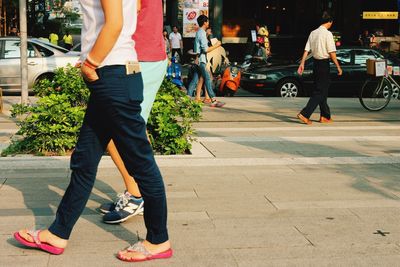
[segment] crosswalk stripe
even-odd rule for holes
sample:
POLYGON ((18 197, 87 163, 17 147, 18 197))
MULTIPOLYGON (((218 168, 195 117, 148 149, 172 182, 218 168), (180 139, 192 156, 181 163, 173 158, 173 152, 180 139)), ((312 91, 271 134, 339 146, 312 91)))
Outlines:
MULTIPOLYGON (((182 157, 178 160, 175 158, 170 158, 156 157, 156 161, 160 167, 201 167, 205 166, 209 167, 236 166, 281 166, 304 165, 358 165, 381 164, 400 164, 400 153, 394 153, 387 156, 370 156, 348 157, 283 157, 279 158, 275 157, 255 158, 206 158, 182 157)), ((0 159, 0 170, 6 170, 15 168, 22 169, 46 169, 69 168, 69 157, 48 157, 44 158, 25 157, 21 158, 6 158, 0 159)), ((116 168, 109 155, 102 158, 99 168, 116 168)), ((0 171, 0 178, 3 176, 0 171)))
POLYGON ((180 159, 179 161, 172 159, 158 159, 157 161, 160 167, 183 167, 190 166, 194 167, 209 166, 211 167, 216 166, 281 166, 304 165, 353 165, 376 164, 396 164, 400 163, 400 157, 396 156, 376 156, 374 157, 296 157, 270 158, 219 158, 189 159, 180 159))
POLYGON ((196 132, 246 132, 250 133, 255 132, 263 132, 286 131, 341 131, 339 130, 348 131, 372 130, 400 130, 400 126, 373 126, 375 125, 367 126, 343 126, 325 125, 322 127, 318 127, 302 125, 297 127, 261 127, 245 128, 247 127, 241 128, 196 128, 196 132))
POLYGON ((199 137, 196 139, 200 142, 279 142, 283 141, 298 142, 305 142, 309 141, 314 142, 344 142, 348 141, 359 142, 369 142, 373 141, 380 142, 400 142, 400 136, 300 136, 289 136, 287 137, 199 137))
POLYGON ((20 129, 0 129, 0 134, 14 134, 20 129))

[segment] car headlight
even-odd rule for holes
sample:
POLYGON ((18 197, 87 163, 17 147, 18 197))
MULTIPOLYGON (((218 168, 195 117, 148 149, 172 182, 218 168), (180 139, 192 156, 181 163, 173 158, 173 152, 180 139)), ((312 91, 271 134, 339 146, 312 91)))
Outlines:
POLYGON ((231 74, 236 75, 238 74, 239 70, 237 67, 231 67, 231 71, 230 69, 231 73, 231 74))
POLYGON ((267 75, 263 74, 251 74, 249 78, 251 79, 258 80, 262 80, 267 79, 267 75))

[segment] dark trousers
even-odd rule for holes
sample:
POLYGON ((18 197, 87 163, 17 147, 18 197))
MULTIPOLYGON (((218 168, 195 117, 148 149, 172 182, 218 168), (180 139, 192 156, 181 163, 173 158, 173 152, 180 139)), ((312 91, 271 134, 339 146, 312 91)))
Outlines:
POLYGON ((134 176, 144 200, 144 219, 147 230, 146 240, 157 245, 168 240, 167 224, 167 207, 165 189, 161 174, 156 164, 151 146, 147 139, 145 122, 140 114, 141 110, 140 104, 143 100, 143 81, 140 73, 130 75, 126 74, 125 66, 107 66, 97 70, 100 79, 94 82, 87 83, 91 93, 87 109, 76 148, 71 157, 71 180, 57 211, 55 220, 49 229, 52 233, 64 239, 68 239, 75 224, 85 207, 93 187, 99 162, 109 142, 113 139, 130 175, 134 176))
POLYGON ((183 63, 183 55, 180 48, 175 48, 177 49, 172 49, 172 56, 175 56, 175 53, 178 53, 179 57, 179 62, 182 63, 183 63))
POLYGON ((330 66, 329 59, 325 59, 321 60, 314 59, 313 64, 314 87, 310 98, 305 108, 300 112, 304 117, 309 118, 315 110, 318 105, 320 108, 320 112, 321 116, 326 117, 324 118, 331 119, 331 115, 329 107, 327 103, 328 90, 330 85, 330 66))

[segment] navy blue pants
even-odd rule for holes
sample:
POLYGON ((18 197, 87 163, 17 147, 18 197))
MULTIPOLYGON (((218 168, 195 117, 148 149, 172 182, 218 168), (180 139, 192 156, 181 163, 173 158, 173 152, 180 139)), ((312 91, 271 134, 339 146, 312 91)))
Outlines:
POLYGON ((163 243, 168 240, 167 223, 167 207, 165 189, 162 177, 154 158, 152 148, 147 139, 145 122, 140 114, 141 110, 140 104, 143 100, 143 85, 141 73, 128 75, 126 73, 125 66, 116 65, 101 68, 97 70, 100 79, 87 84, 91 93, 84 120, 76 147, 71 157, 71 167, 72 173, 70 183, 57 210, 55 222, 49 228, 50 232, 64 239, 69 239, 72 229, 86 206, 95 181, 99 162, 109 142, 113 140, 130 175, 134 176, 144 200, 144 218, 147 231, 146 239, 153 244, 163 243))
POLYGON ((314 88, 311 96, 305 108, 300 112, 304 117, 309 118, 315 110, 318 105, 320 108, 320 115, 330 120, 331 116, 330 109, 327 103, 328 91, 330 84, 330 66, 329 59, 325 59, 321 60, 314 59, 313 64, 314 88))

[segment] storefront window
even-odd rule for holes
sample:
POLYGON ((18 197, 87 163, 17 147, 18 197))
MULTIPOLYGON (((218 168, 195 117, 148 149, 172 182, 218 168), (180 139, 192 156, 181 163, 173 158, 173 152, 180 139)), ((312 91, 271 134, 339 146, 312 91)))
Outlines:
POLYGON ((223 22, 224 26, 223 33, 224 37, 248 37, 251 29, 254 29, 256 23, 265 24, 268 28, 269 32, 273 35, 304 35, 317 26, 319 18, 323 10, 330 6, 334 6, 336 1, 298 0, 294 1, 276 0, 253 0, 250 5, 247 1, 237 0, 223 0, 223 22))

